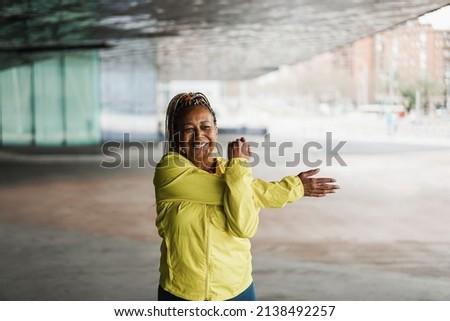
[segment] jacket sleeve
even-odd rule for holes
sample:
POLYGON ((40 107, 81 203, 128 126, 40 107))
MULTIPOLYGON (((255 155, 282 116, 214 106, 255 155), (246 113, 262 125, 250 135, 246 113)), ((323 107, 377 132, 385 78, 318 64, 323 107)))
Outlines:
POLYGON ((253 197, 252 181, 253 181, 251 168, 247 160, 243 158, 234 158, 229 161, 227 170, 224 174, 225 183, 224 200, 223 204, 228 226, 231 233, 235 236, 241 238, 249 238, 255 235, 259 221, 259 209, 255 204, 253 197))
POLYGON ((283 207, 288 203, 296 201, 304 196, 304 191, 302 183, 298 176, 286 176, 282 180, 274 182, 269 182, 259 179, 253 180, 252 185, 254 196, 254 202, 257 207, 266 208, 279 208, 283 207))
POLYGON ((174 156, 166 156, 161 161, 156 168, 154 179, 155 192, 157 201, 187 201, 195 203, 218 205, 222 205, 223 200, 224 184, 223 178, 219 176, 209 174, 202 170, 195 167, 182 157, 174 156))

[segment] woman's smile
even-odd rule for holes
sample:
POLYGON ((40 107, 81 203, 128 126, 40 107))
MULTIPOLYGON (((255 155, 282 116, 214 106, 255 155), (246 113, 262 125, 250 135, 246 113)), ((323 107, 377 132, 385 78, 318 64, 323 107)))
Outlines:
POLYGON ((202 148, 206 146, 207 145, 209 145, 209 142, 193 142, 193 146, 196 148, 202 148))

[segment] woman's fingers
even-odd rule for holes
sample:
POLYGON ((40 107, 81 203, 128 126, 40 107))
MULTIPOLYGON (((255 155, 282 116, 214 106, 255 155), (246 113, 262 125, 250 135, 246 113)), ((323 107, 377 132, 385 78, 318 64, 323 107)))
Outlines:
POLYGON ((337 189, 341 189, 337 184, 330 184, 337 181, 333 178, 317 178, 311 177, 319 172, 319 169, 315 169, 303 172, 298 175, 302 182, 304 189, 304 195, 307 196, 318 197, 322 197, 328 194, 335 193, 337 189))
POLYGON ((314 181, 315 179, 317 183, 320 184, 328 183, 332 183, 336 182, 336 179, 332 178, 315 178, 314 181))
POLYGON ((336 191, 334 190, 311 190, 309 191, 305 190, 304 194, 305 196, 320 197, 326 196, 328 194, 336 193, 336 191))
POLYGON ((244 158, 249 159, 250 157, 250 147, 248 143, 246 143, 246 141, 244 137, 240 137, 242 138, 239 138, 234 141, 230 141, 228 144, 228 155, 229 159, 234 158, 244 158))
POLYGON ((328 184, 320 184, 316 185, 318 186, 322 189, 329 190, 333 190, 340 189, 340 188, 338 185, 334 184, 330 184, 326 183, 328 184))

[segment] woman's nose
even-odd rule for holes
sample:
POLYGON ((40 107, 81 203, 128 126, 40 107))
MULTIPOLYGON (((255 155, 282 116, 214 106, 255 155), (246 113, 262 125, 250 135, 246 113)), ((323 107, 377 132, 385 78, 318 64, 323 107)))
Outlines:
POLYGON ((201 128, 195 128, 194 131, 194 137, 196 138, 201 136, 202 134, 202 132, 201 128))

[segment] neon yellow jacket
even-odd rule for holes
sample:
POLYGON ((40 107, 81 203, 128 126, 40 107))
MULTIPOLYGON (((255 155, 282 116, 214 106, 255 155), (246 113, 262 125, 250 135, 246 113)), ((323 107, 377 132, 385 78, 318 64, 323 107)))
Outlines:
POLYGON ((211 174, 194 166, 188 159, 175 152, 169 152, 156 167, 154 180, 157 208, 156 226, 162 239, 160 266, 160 284, 163 289, 179 297, 189 300, 226 300, 236 296, 247 288, 252 282, 252 269, 249 239, 256 233, 259 219, 259 208, 282 207, 287 203, 295 201, 303 196, 303 187, 298 176, 288 176, 277 182, 269 182, 259 179, 253 179, 251 169, 247 160, 242 158, 237 158, 227 161, 219 157, 215 175, 211 174))

